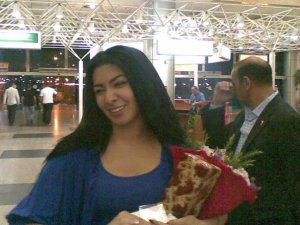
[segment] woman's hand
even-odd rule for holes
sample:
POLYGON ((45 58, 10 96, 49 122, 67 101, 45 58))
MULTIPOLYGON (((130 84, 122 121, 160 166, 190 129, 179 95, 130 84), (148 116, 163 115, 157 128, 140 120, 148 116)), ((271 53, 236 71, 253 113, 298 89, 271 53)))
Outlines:
MULTIPOLYGON (((223 225, 226 223, 227 219, 227 215, 223 215, 221 216, 220 216, 212 218, 205 220, 200 220, 193 216, 187 216, 182 218, 169 221, 167 224, 172 225, 223 225)), ((164 225, 166 224, 158 221, 152 220, 151 219, 151 224, 156 225, 164 225)))
POLYGON ((123 211, 119 213, 108 225, 137 225, 135 224, 142 225, 150 225, 150 223, 126 211, 123 211))

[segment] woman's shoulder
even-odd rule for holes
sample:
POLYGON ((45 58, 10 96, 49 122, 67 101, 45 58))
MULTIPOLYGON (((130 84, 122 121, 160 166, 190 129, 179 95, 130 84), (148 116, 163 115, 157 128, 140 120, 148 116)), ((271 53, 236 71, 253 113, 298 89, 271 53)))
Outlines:
POLYGON ((96 149, 94 148, 90 149, 79 149, 71 151, 63 155, 52 158, 46 161, 45 167, 47 168, 50 167, 67 167, 79 165, 83 163, 87 163, 90 161, 95 159, 98 154, 96 149))

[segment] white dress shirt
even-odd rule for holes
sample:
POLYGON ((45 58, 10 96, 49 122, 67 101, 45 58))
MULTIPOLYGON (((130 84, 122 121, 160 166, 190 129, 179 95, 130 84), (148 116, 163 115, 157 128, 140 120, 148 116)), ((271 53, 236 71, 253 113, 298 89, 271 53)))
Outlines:
POLYGON ((13 87, 11 87, 7 89, 6 90, 4 94, 4 97, 3 104, 12 105, 18 104, 20 103, 20 99, 19 94, 17 89, 13 87))

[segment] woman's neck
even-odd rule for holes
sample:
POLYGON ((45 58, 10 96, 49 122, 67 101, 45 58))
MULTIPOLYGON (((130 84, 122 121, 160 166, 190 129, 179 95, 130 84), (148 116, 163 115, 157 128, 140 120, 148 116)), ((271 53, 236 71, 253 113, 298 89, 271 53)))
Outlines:
POLYGON ((110 139, 110 142, 115 144, 119 143, 123 145, 124 144, 137 144, 142 143, 144 144, 148 142, 152 142, 158 139, 145 127, 143 123, 135 123, 130 126, 122 127, 113 127, 113 131, 112 135, 110 139))

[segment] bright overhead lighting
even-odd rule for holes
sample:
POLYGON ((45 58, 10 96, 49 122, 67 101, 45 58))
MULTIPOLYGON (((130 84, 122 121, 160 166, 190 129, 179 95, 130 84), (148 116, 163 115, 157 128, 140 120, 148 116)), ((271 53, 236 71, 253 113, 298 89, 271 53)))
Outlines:
POLYGON ((202 22, 203 20, 202 25, 205 27, 209 26, 210 22, 209 24, 209 20, 208 13, 206 12, 203 13, 202 22))
POLYGON ((136 14, 136 23, 139 24, 143 23, 143 13, 144 12, 140 11, 136 14))
POLYGON ((21 29, 24 29, 25 27, 24 19, 20 19, 18 23, 18 27, 21 29))
POLYGON ((61 28, 61 26, 59 22, 55 22, 54 26, 53 27, 53 28, 55 32, 59 32, 61 28))
POLYGON ((244 37, 245 36, 247 35, 241 30, 239 30, 239 31, 235 36, 234 38, 236 39, 240 39, 244 37))
POLYGON ((57 19, 61 19, 65 16, 63 14, 63 10, 61 4, 58 4, 57 8, 56 17, 57 19))
POLYGON ((88 27, 88 31, 92 33, 95 32, 95 27, 94 22, 90 22, 88 27))
POLYGON ((297 41, 299 37, 298 35, 294 34, 292 35, 291 35, 290 39, 293 41, 297 41))
POLYGON ((21 15, 18 3, 16 1, 13 6, 13 9, 12 16, 18 19, 21 19, 21 15))
POLYGON ((57 39, 55 34, 52 38, 52 43, 57 43, 57 39))
POLYGON ((212 37, 213 36, 215 32, 213 28, 210 28, 207 34, 208 37, 212 37))
POLYGON ((91 9, 95 9, 96 8, 96 4, 94 3, 86 3, 85 6, 91 9))
POLYGON ((127 24, 123 25, 122 29, 122 33, 129 33, 129 30, 127 25, 125 25, 127 24))
POLYGON ((237 17, 236 22, 236 27, 237 29, 241 29, 245 26, 244 21, 244 19, 240 13, 237 17))
POLYGON ((196 20, 193 18, 192 17, 189 21, 189 26, 192 28, 197 28, 198 25, 197 24, 196 20))

